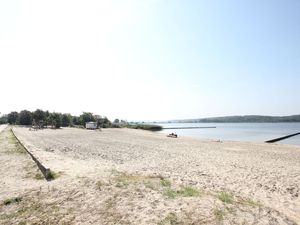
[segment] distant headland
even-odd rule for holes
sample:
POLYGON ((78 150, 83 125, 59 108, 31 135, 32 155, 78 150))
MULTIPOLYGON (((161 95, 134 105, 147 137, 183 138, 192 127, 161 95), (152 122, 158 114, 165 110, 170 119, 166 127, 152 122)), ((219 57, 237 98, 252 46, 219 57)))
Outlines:
POLYGON ((300 115, 282 116, 271 116, 251 115, 246 115, 244 116, 234 116, 214 117, 209 118, 189 119, 175 120, 165 121, 168 123, 271 123, 292 122, 300 122, 300 115))

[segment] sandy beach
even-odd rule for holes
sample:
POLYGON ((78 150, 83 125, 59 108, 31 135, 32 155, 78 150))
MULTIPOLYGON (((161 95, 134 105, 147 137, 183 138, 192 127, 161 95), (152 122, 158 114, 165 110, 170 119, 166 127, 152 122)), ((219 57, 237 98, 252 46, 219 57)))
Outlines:
POLYGON ((22 199, 16 203, 0 205, 0 224, 16 224, 22 222, 44 224, 208 224, 300 224, 300 147, 289 145, 207 140, 201 140, 183 137, 175 138, 167 138, 164 134, 130 129, 104 129, 97 131, 69 128, 54 130, 46 129, 32 132, 27 128, 13 127, 14 132, 19 139, 35 151, 39 159, 55 172, 57 178, 52 181, 41 180, 39 173, 30 157, 25 153, 11 153, 17 145, 10 140, 10 127, 1 132, 0 164, 1 172, 5 176, 1 180, 0 201, 15 197, 22 199))
POLYGON ((0 133, 8 126, 6 125, 0 125, 0 133))

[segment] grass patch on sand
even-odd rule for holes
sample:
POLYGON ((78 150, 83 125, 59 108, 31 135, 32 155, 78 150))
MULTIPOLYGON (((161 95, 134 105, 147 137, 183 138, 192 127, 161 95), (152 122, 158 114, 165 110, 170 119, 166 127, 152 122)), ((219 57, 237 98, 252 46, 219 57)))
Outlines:
POLYGON ((173 199, 171 198, 182 197, 193 197, 200 196, 200 193, 201 194, 199 190, 193 187, 189 186, 184 186, 179 189, 172 189, 171 186, 171 181, 168 179, 164 177, 159 175, 151 176, 147 176, 135 174, 130 174, 123 172, 119 172, 113 171, 115 186, 121 188, 126 188, 128 185, 133 184, 144 184, 144 186, 150 189, 155 190, 162 190, 164 195, 168 198, 173 199))
POLYGON ((18 203, 22 201, 22 198, 20 197, 13 197, 15 198, 10 198, 3 201, 4 206, 5 205, 9 205, 14 203, 18 203))
POLYGON ((217 195, 217 196, 219 200, 225 203, 229 204, 233 203, 233 195, 229 193, 225 192, 222 192, 217 195))
POLYGON ((38 170, 34 177, 35 179, 40 180, 45 179, 45 178, 41 172, 39 171, 38 170))
POLYGON ((214 208, 213 213, 216 219, 220 221, 224 219, 224 217, 226 214, 223 210, 219 209, 215 209, 214 208))
POLYGON ((170 187, 171 186, 171 182, 167 179, 162 177, 161 176, 160 181, 161 186, 166 187, 170 187))
POLYGON ((49 175, 48 173, 47 179, 51 180, 59 178, 63 173, 64 172, 59 171, 61 172, 55 172, 51 170, 50 169, 49 175))
POLYGON ((167 179, 161 176, 157 175, 153 176, 149 175, 148 176, 136 174, 129 174, 125 172, 119 172, 114 170, 112 173, 114 177, 113 176, 113 181, 116 182, 115 186, 121 188, 127 187, 128 185, 133 184, 143 184, 144 186, 153 190, 158 189, 160 186, 165 187, 169 187, 171 186, 171 182, 167 179))
POLYGON ((0 214, 0 224, 73 224, 74 217, 68 213, 70 211, 60 211, 59 205, 55 202, 44 202, 40 199, 35 196, 31 196, 30 198, 25 197, 17 202, 17 201, 8 204, 16 202, 18 203, 17 207, 10 210, 9 208, 4 212, 0 214))
POLYGON ((190 186, 186 186, 179 189, 180 190, 176 190, 169 188, 165 189, 164 193, 163 193, 166 197, 170 198, 183 197, 196 197, 201 195, 199 194, 201 194, 199 190, 190 186))
POLYGON ((95 185, 96 185, 96 189, 101 190, 103 189, 101 188, 105 185, 104 182, 100 181, 97 181, 95 185))
POLYGON ((165 218, 158 223, 158 225, 173 225, 178 224, 178 220, 177 216, 173 213, 169 213, 165 218))
POLYGON ((243 199, 238 202, 245 205, 247 205, 256 207, 260 207, 263 205, 258 201, 256 201, 252 199, 248 198, 244 199, 243 199))
POLYGON ((158 125, 148 124, 128 124, 123 127, 125 127, 133 129, 140 129, 152 131, 158 131, 162 130, 162 127, 158 125))
POLYGON ((10 129, 8 133, 8 136, 7 136, 9 144, 15 145, 13 146, 15 147, 8 152, 13 153, 25 154, 26 152, 25 148, 21 145, 14 135, 12 129, 10 129))

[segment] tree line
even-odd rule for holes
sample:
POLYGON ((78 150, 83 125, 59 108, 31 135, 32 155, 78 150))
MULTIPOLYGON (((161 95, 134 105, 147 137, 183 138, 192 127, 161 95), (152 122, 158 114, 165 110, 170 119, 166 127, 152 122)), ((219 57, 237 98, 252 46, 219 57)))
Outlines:
POLYGON ((189 123, 273 123, 294 122, 300 122, 300 115, 282 116, 269 116, 251 115, 248 115, 244 116, 234 116, 216 117, 208 118, 196 119, 178 120, 172 121, 170 122, 189 123))
POLYGON ((6 123, 18 125, 32 126, 36 126, 40 128, 51 126, 52 128, 69 127, 74 127, 82 126, 84 127, 86 122, 97 122, 98 127, 106 128, 108 127, 112 127, 113 125, 107 117, 103 117, 99 115, 95 115, 90 112, 84 112, 79 116, 74 116, 69 113, 61 113, 45 111, 38 109, 32 112, 28 110, 23 110, 19 112, 13 111, 6 115, 2 115, 0 118, 0 124, 4 124, 6 123))

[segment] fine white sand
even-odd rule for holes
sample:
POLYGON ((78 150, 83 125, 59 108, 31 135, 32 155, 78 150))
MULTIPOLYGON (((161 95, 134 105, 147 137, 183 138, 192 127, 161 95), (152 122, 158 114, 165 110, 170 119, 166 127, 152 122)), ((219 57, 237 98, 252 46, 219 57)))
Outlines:
POLYGON ((8 126, 5 124, 1 125, 0 126, 0 133, 8 126))
MULTIPOLYGON (((27 128, 14 128, 16 135, 31 148, 34 149, 39 159, 61 176, 55 180, 41 185, 39 204, 47 208, 50 201, 53 208, 58 207, 56 218, 59 222, 65 220, 71 224, 99 223, 103 224, 217 224, 221 222, 225 224, 295 224, 300 223, 300 148, 296 146, 273 144, 261 144, 246 142, 219 142, 208 140, 199 140, 181 137, 174 139, 161 134, 138 130, 124 129, 104 129, 100 131, 93 131, 68 128, 56 130, 47 129, 36 131, 31 131, 27 128), (199 191, 200 195, 185 196, 181 193, 185 186, 199 191), (231 196, 231 201, 222 201, 222 193, 231 196), (166 185, 161 183, 162 178, 170 183, 166 185), (57 201, 62 203, 57 206, 57 201), (69 212, 67 217, 65 211, 69 212)), ((32 187, 27 183, 28 192, 22 190, 21 194, 28 198, 34 194, 36 189, 36 180, 32 179, 32 187)), ((6 206, 5 211, 8 216, 11 211, 6 206)), ((23 217, 19 215, 15 221, 20 221, 23 217)))

